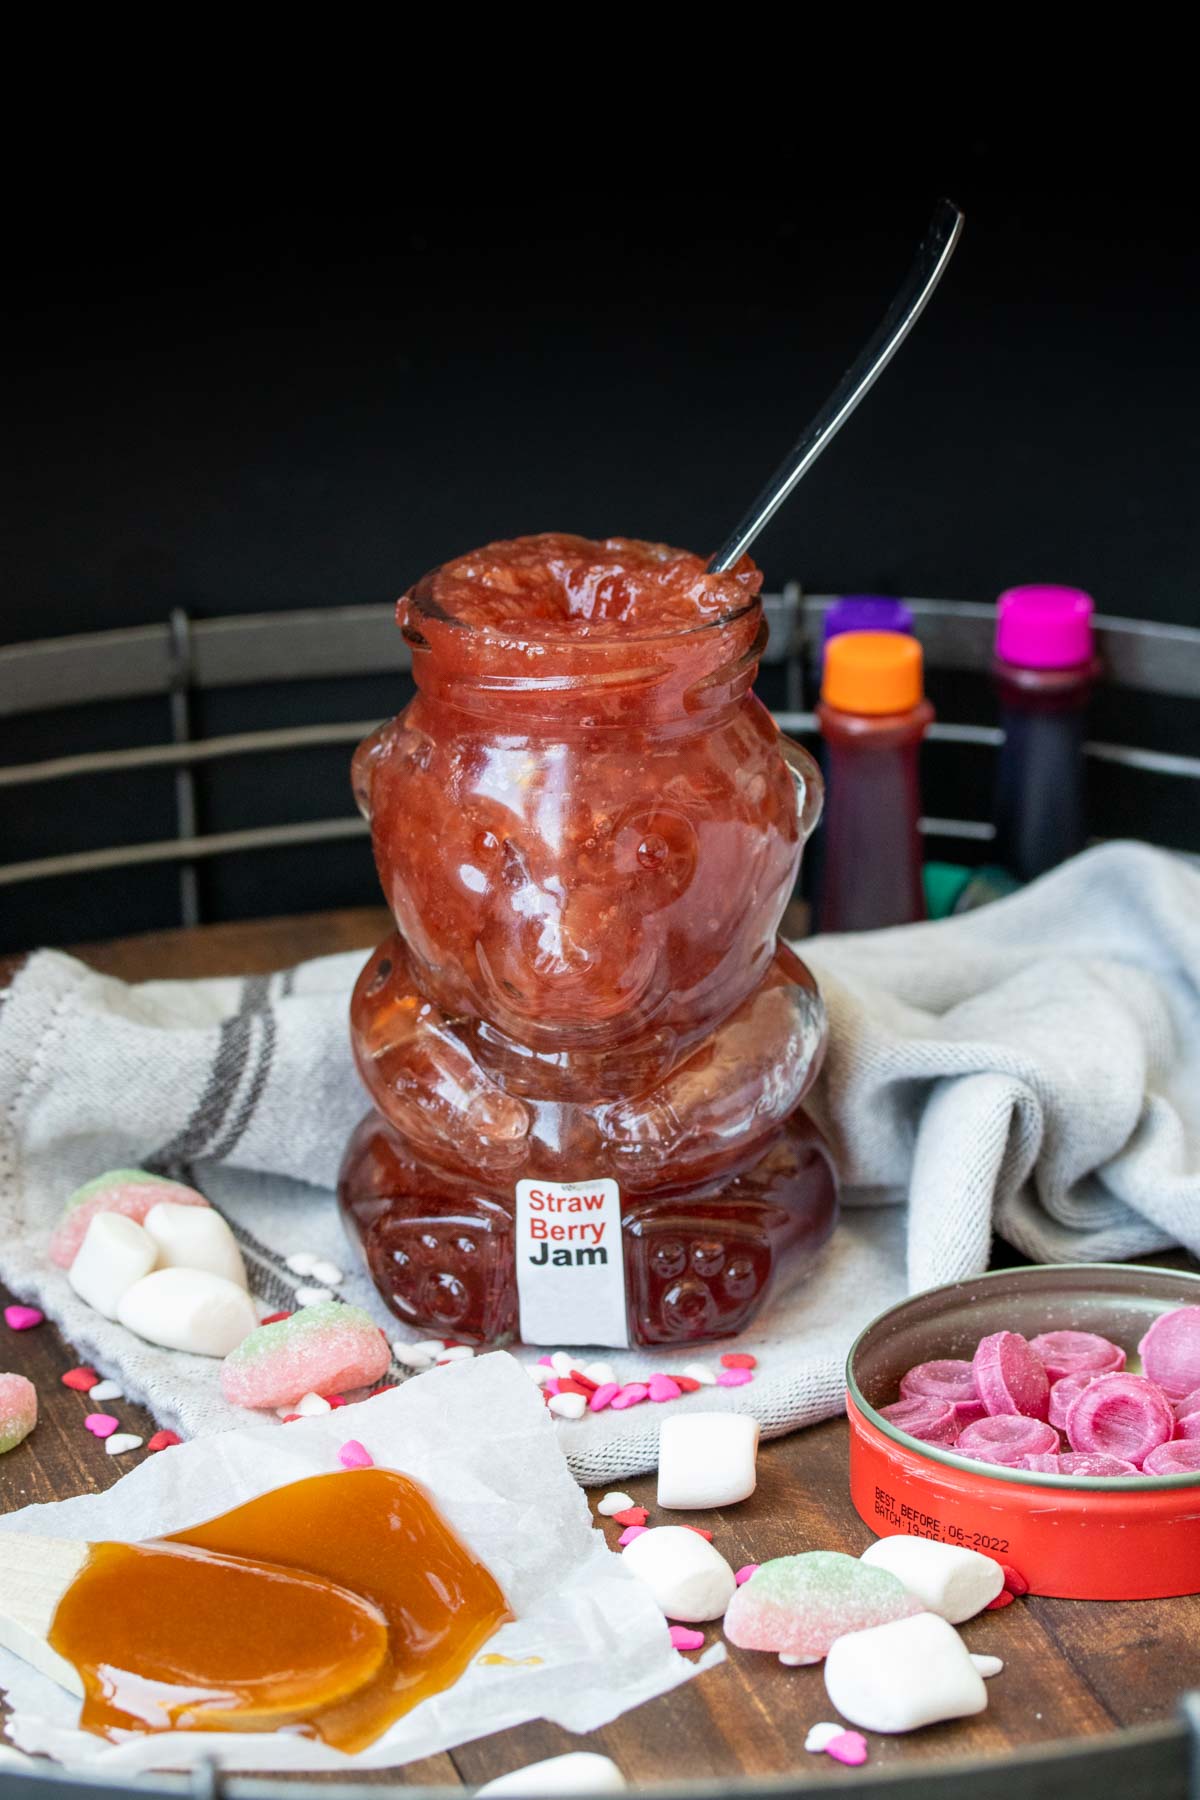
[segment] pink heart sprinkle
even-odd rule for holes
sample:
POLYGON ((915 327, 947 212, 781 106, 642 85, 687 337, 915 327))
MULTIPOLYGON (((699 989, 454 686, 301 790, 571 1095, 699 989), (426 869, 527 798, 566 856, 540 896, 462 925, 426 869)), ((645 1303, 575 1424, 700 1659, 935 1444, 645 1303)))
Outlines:
POLYGON ((550 1367, 554 1367, 551 1355, 543 1355, 537 1359, 539 1365, 550 1367))
POLYGON ((649 1528, 635 1525, 625 1528, 618 1540, 619 1547, 625 1547, 649 1528))
POLYGON ((552 1378, 541 1385, 544 1396, 549 1397, 556 1396, 559 1392, 559 1382, 558 1378, 552 1378))
POLYGON ((118 1430, 119 1422, 115 1416, 99 1413, 95 1413, 86 1416, 84 1423, 87 1430, 100 1439, 105 1439, 118 1430))
POLYGON ((44 1313, 35 1307, 13 1303, 4 1309, 5 1322, 12 1330, 19 1331, 31 1329, 44 1321, 44 1313))
POLYGON ((347 1469, 375 1467, 372 1456, 360 1441, 351 1439, 345 1442, 338 1451, 339 1462, 347 1469))
POLYGON ((857 1766, 865 1763, 868 1758, 868 1746, 862 1734, 856 1731, 845 1731, 825 1744, 825 1753, 840 1763, 851 1766, 857 1766))
POLYGON ((736 1571, 735 1578, 737 1585, 742 1585, 749 1580, 757 1572, 759 1564, 748 1564, 743 1566, 736 1571))
POLYGON ((682 1391, 674 1380, 665 1374, 656 1374, 651 1376, 648 1388, 648 1396, 651 1402, 665 1402, 681 1397, 682 1391))
POLYGON ((723 1369, 716 1377, 717 1384, 726 1387, 736 1387, 748 1383, 754 1379, 752 1371, 742 1368, 723 1369))
POLYGON ((679 1651, 695 1651, 703 1648, 705 1639, 702 1632, 682 1626, 677 1625, 670 1627, 669 1634, 670 1640, 674 1648, 679 1651))
POLYGON ((640 1383, 632 1383, 624 1386, 611 1402, 612 1410, 622 1410, 646 1400, 649 1391, 647 1385, 640 1383))
POLYGON ((620 1386, 616 1383, 605 1383, 598 1386, 589 1401, 589 1409, 594 1412, 602 1411, 614 1401, 620 1392, 620 1386))

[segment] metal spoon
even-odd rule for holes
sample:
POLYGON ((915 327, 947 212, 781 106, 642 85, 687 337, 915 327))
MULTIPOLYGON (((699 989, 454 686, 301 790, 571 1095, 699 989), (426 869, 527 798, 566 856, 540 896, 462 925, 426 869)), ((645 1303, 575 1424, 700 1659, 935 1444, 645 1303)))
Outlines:
POLYGON ((707 565, 710 574, 728 571, 747 550, 871 388, 911 330, 946 269, 962 231, 964 214, 945 198, 939 202, 911 270, 877 330, 728 539, 707 565))

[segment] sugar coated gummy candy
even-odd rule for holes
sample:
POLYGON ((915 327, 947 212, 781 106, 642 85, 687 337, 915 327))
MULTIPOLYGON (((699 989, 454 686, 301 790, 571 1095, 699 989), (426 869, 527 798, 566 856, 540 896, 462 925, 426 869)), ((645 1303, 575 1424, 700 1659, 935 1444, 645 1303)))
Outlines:
POLYGON ((1148 1453, 1142 1465, 1142 1473, 1148 1475, 1162 1475, 1186 1473, 1200 1474, 1200 1439, 1167 1441, 1148 1453))
POLYGON ((880 1415, 898 1429, 921 1441, 947 1447, 954 1444, 961 1428, 953 1402, 914 1396, 880 1407, 880 1415))
POLYGON ((1098 1372, 1083 1371, 1072 1375, 1065 1376, 1053 1383, 1050 1392, 1048 1419, 1050 1424, 1060 1431, 1065 1431, 1070 1407, 1083 1389, 1098 1378, 1098 1372))
POLYGON ((65 1211, 50 1240, 49 1255, 56 1265, 68 1269, 78 1253, 92 1218, 102 1212, 119 1213, 141 1226, 152 1207, 166 1200, 176 1205, 205 1207, 209 1204, 197 1190, 140 1169, 116 1169, 95 1177, 76 1190, 67 1201, 65 1211))
POLYGON ((1125 1373, 1116 1373, 1103 1376, 1087 1386, 1072 1404, 1067 1419, 1067 1435, 1073 1451, 1104 1452, 1141 1466, 1147 1454, 1173 1437, 1177 1421, 1165 1393, 1150 1379, 1125 1373))
POLYGON ((1120 1346, 1096 1334, 1070 1330, 1058 1330, 1041 1334, 1029 1341, 1029 1348, 1040 1360, 1052 1385, 1064 1377, 1088 1373, 1099 1374, 1124 1370, 1127 1355, 1120 1346))
POLYGON ((1049 1400, 1049 1381, 1044 1367, 1025 1339, 1018 1333, 1003 1331, 984 1337, 976 1348, 972 1364, 978 1392, 990 1415, 1019 1414, 1043 1421, 1047 1419, 1049 1400))
POLYGON ((923 1606, 891 1572, 838 1552, 814 1551, 763 1562, 752 1577, 737 1589, 724 1616, 724 1630, 729 1641, 742 1648, 768 1651, 801 1662, 820 1662, 837 1637, 920 1612, 923 1606))
POLYGON ((1145 1377, 1159 1386, 1169 1399, 1177 1400, 1200 1386, 1200 1306, 1184 1306, 1162 1314, 1151 1325, 1138 1346, 1145 1377))
POLYGON ((1136 1476, 1139 1472, 1135 1465, 1126 1460, 1103 1453, 1068 1452, 1063 1454, 1048 1453, 1027 1455, 1022 1458, 1020 1466, 1030 1471, 1076 1477, 1100 1477, 1136 1476))
POLYGON ((34 1428, 37 1420, 37 1395, 33 1384, 24 1376, 14 1373, 2 1373, 0 1377, 0 1453, 8 1452, 25 1439, 34 1428))
POLYGON ((1008 1467, 1020 1466, 1023 1456, 1058 1452, 1060 1445, 1059 1434, 1045 1422, 1017 1414, 992 1415, 971 1425, 961 1433, 955 1446, 956 1453, 972 1459, 1008 1467))
POLYGON ((369 1386, 385 1373, 391 1357, 383 1336, 365 1310, 333 1301, 301 1309, 289 1318, 251 1331, 225 1359, 221 1369, 221 1388, 228 1401, 245 1407, 267 1409, 294 1402, 307 1392, 328 1393, 369 1386))

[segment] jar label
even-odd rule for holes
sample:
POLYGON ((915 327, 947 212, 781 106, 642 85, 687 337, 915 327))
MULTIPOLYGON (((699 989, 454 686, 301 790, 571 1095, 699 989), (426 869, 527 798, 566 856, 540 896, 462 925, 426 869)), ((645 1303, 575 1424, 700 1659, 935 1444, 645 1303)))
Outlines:
POLYGON ((530 1344, 562 1346, 584 1344, 627 1348, 628 1338, 619 1186, 615 1180, 607 1178, 581 1182, 519 1181, 516 1187, 515 1246, 521 1339, 530 1344))

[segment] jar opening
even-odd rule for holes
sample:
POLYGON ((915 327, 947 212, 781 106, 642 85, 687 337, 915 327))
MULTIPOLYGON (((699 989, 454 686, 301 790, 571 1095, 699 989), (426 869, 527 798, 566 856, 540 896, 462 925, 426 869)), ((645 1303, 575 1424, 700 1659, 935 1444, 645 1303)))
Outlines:
POLYGON ((421 693, 471 713, 586 727, 676 720, 680 725, 736 701, 753 680, 766 635, 758 593, 763 576, 747 559, 733 572, 710 577, 699 557, 663 545, 616 538, 594 541, 556 533, 492 544, 433 571, 416 584, 399 602, 399 620, 413 653, 413 674, 421 693))
POLYGON ((502 640, 551 645, 616 645, 681 636, 729 624, 755 604, 762 584, 762 573, 745 557, 733 571, 709 575, 700 556, 662 544, 614 537, 596 541, 557 532, 492 543, 429 572, 400 602, 400 621, 406 626, 410 616, 502 640))

